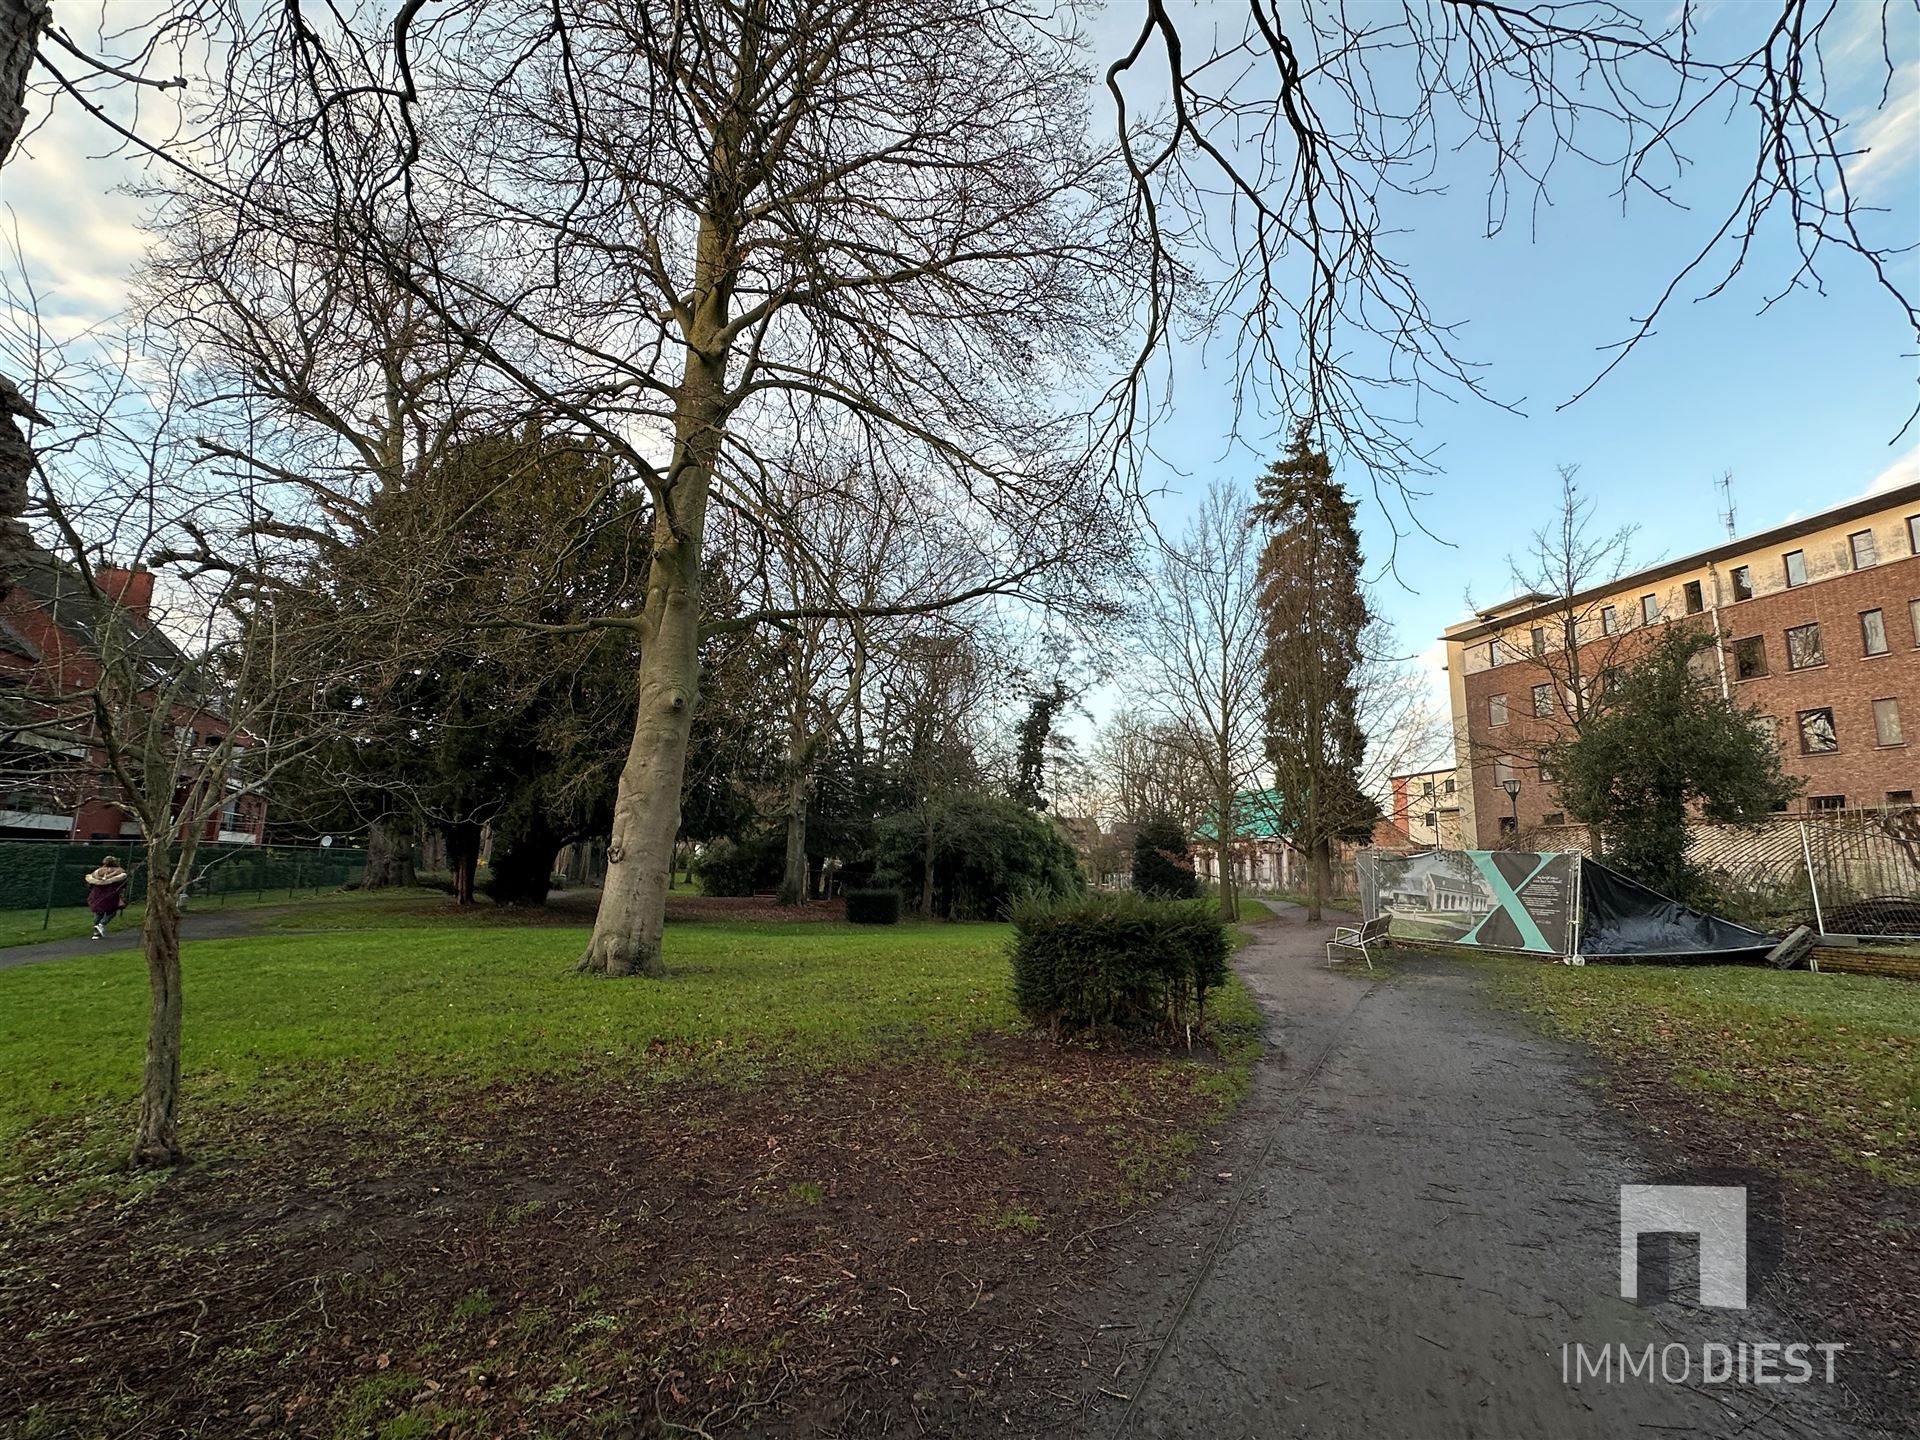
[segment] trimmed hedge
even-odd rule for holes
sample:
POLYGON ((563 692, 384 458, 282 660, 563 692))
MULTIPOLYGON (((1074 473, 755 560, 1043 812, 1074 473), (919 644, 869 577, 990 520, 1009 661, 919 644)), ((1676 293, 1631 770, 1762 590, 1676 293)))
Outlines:
POLYGON ((846 893, 846 920, 854 924, 896 925, 901 918, 902 898, 897 889, 856 889, 846 893))
POLYGON ((1121 891, 1021 906, 1015 913, 1015 935, 1011 948, 1015 1003, 1027 1019, 1059 1036, 1105 1027, 1146 1034, 1176 1035, 1201 1018, 1207 992, 1227 980, 1230 941, 1216 905, 1206 901, 1163 901, 1121 891))

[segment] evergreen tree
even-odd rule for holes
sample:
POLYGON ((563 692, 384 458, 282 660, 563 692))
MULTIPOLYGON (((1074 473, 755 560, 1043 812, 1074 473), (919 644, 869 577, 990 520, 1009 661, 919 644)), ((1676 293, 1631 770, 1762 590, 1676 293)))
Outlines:
POLYGON ((1696 626, 1677 624, 1667 627, 1643 657, 1609 678, 1582 730, 1544 748, 1541 763, 1554 778, 1567 813, 1597 830, 1606 861, 1635 880, 1682 901, 1711 902, 1704 874, 1686 859, 1689 814, 1711 823, 1737 824, 1761 821, 1797 794, 1802 782, 1784 773, 1770 722, 1756 709, 1738 707, 1722 694, 1700 661, 1714 649, 1714 637, 1696 626))
POLYGON ((1201 886, 1192 861, 1186 831, 1171 818, 1157 818, 1141 824, 1136 831, 1132 864, 1132 884, 1136 892, 1153 898, 1182 900, 1200 898, 1201 886))
POLYGON ((1360 583, 1361 550, 1354 524, 1355 507, 1333 476, 1329 456, 1313 447, 1306 422, 1299 423, 1286 452, 1258 481, 1253 521, 1268 531, 1259 566, 1260 597, 1266 628, 1263 689, 1267 730, 1266 748, 1295 846, 1311 859, 1308 918, 1318 920, 1329 884, 1331 849, 1335 840, 1367 840, 1381 812, 1360 781, 1367 739, 1359 719, 1362 637, 1371 617, 1360 583))

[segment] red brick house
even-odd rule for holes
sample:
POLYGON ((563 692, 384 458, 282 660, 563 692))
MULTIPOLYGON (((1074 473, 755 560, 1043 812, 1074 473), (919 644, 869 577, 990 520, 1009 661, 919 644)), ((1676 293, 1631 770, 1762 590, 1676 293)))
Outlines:
MULTIPOLYGON (((112 842, 139 836, 140 824, 121 804, 122 790, 108 769, 84 700, 100 678, 100 638, 111 632, 132 654, 136 667, 159 681, 189 662, 188 657, 150 616, 155 578, 146 569, 98 569, 95 575, 109 600, 94 595, 78 572, 43 550, 26 555, 0 597, 0 837, 112 842)), ((265 828, 266 801, 234 777, 226 807, 207 822, 200 838, 212 843, 259 844, 265 828)), ((176 706, 171 717, 186 768, 195 754, 232 736, 218 695, 209 695, 197 706, 176 706)))

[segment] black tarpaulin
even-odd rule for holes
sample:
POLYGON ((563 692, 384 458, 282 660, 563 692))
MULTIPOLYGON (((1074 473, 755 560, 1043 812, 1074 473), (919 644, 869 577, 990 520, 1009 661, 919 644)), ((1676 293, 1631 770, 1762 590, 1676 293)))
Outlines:
POLYGON ((1724 961, 1762 958, 1777 942, 1764 934, 1687 907, 1586 857, 1581 862, 1581 909, 1580 954, 1592 958, 1686 959, 1701 958, 1724 961))

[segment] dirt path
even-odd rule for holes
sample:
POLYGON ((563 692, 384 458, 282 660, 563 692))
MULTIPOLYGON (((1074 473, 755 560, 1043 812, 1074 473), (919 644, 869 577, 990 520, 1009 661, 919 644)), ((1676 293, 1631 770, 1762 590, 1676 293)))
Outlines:
MULTIPOLYGON (((94 953, 139 950, 141 942, 140 925, 120 919, 103 940, 93 940, 85 935, 37 944, 0 947, 0 969, 94 953)), ((182 918, 182 938, 189 941, 246 937, 266 930, 262 922, 306 908, 296 901, 284 905, 262 906, 228 909, 189 910, 182 918)))
POLYGON ((1243 1117, 1235 1192, 1190 1284, 1116 1383, 1131 1403, 1111 1406, 1085 1433, 1129 1440, 1157 1437, 1508 1437, 1542 1440, 1632 1436, 1846 1437, 1887 1433, 1865 1423, 1847 1386, 1700 1384, 1702 1342, 1819 1341, 1760 1300, 1748 1311, 1707 1311, 1672 1302, 1643 1308, 1618 1297, 1618 1185, 1659 1178, 1589 1092, 1585 1060, 1493 1006, 1472 968, 1416 957, 1390 980, 1327 972, 1319 942, 1325 932, 1292 913, 1259 930, 1237 964, 1272 1018, 1271 1048, 1243 1117), (1592 1355, 1606 1342, 1691 1348, 1691 1383, 1562 1381, 1562 1345, 1584 1344, 1592 1355))

